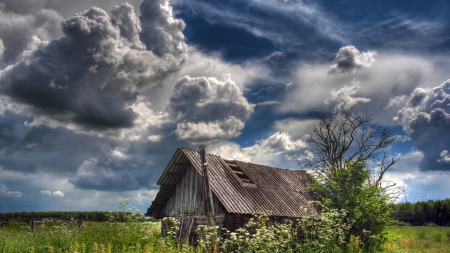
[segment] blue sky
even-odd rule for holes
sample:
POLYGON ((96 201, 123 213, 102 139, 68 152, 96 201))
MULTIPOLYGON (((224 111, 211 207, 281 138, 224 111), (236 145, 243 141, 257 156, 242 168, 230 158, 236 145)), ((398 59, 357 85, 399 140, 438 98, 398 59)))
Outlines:
POLYGON ((385 178, 404 190, 408 201, 446 198, 450 197, 450 65, 450 3, 446 1, 333 1, 321 0, 299 1, 200 1, 132 0, 126 4, 118 0, 59 1, 53 0, 0 0, 0 212, 63 210, 117 210, 118 199, 127 198, 131 205, 145 211, 158 191, 157 180, 177 148, 186 147, 197 149, 200 143, 206 144, 208 152, 230 158, 298 170, 297 164, 287 154, 302 155, 309 148, 305 140, 312 130, 318 114, 353 108, 358 111, 368 111, 380 125, 391 127, 399 138, 390 150, 391 156, 400 159, 385 178))

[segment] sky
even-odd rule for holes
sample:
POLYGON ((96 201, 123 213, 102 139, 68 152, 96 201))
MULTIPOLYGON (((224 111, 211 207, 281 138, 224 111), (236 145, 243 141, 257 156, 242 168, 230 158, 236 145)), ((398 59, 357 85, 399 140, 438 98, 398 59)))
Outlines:
POLYGON ((197 149, 200 144, 205 144, 207 152, 227 158, 291 169, 301 169, 290 155, 302 156, 309 147, 306 140, 320 114, 351 109, 371 114, 374 121, 393 130, 398 139, 388 152, 398 160, 385 177, 405 192, 400 201, 416 201, 450 198, 450 15, 450 2, 445 0, 352 1, 312 0, 307 1, 271 0, 173 0, 132 0, 127 3, 117 0, 0 0, 0 212, 35 211, 118 210, 118 199, 128 199, 129 205, 145 212, 159 189, 156 182, 178 147, 197 149))

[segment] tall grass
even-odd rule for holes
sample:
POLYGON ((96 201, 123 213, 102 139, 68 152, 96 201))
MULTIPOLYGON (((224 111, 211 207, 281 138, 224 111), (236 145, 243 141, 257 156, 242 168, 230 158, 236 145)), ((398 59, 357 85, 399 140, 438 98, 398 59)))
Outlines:
MULTIPOLYGON (((345 213, 332 210, 319 218, 312 216, 302 221, 281 223, 270 227, 266 226, 268 215, 260 215, 250 220, 246 226, 233 232, 228 231, 214 227, 199 226, 196 232, 201 236, 197 246, 190 245, 186 242, 180 242, 172 238, 176 233, 175 227, 168 233, 169 237, 163 238, 160 231, 161 222, 143 222, 140 215, 128 218, 126 223, 116 222, 118 214, 111 213, 111 221, 99 223, 93 222, 86 222, 80 230, 76 221, 65 222, 49 219, 37 222, 34 232, 30 231, 30 225, 12 221, 9 226, 0 228, 0 253, 14 253, 18 252, 37 253, 92 253, 106 253, 121 252, 125 253, 176 252, 189 252, 193 253, 212 252, 214 247, 220 247, 221 252, 344 252, 359 253, 363 252, 359 238, 351 235, 346 237, 349 230, 347 226, 343 226, 345 213), (304 230, 304 241, 300 242, 297 236, 299 230, 304 230)), ((408 252, 450 252, 450 228, 432 227, 398 227, 388 231, 389 240, 385 246, 385 252, 391 253, 408 252)), ((176 224, 172 219, 171 223, 176 224)))
POLYGON ((157 222, 127 222, 123 223, 113 222, 104 222, 100 223, 90 222, 86 222, 83 228, 79 229, 76 222, 64 222, 52 220, 45 220, 40 222, 36 222, 36 227, 34 232, 31 231, 29 225, 13 222, 7 227, 0 228, 0 252, 14 253, 17 252, 31 252, 35 253, 44 252, 96 252, 100 253, 113 252, 144 252, 147 247, 150 251, 157 246, 161 237, 160 232, 160 224, 157 222))
POLYGON ((433 252, 441 252, 450 253, 450 227, 421 227, 405 226, 394 228, 388 231, 388 235, 389 241, 385 245, 385 252, 393 253, 402 252, 412 253, 433 252))

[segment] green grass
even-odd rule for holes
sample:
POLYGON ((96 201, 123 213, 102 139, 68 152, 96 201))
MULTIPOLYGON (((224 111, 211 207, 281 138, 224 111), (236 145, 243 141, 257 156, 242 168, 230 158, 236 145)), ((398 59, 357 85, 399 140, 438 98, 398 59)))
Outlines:
MULTIPOLYGON (((12 222, 6 227, 0 227, 0 253, 12 253, 21 252, 32 253, 67 253, 84 253, 89 252, 96 253, 131 252, 135 253, 164 252, 211 252, 200 248, 195 248, 186 244, 178 244, 171 240, 164 240, 160 233, 160 222, 128 222, 124 223, 112 222, 86 222, 82 230, 78 229, 76 222, 67 222, 48 220, 43 222, 37 222, 35 231, 31 232, 28 224, 16 223, 12 222)), ((440 252, 450 252, 450 227, 419 227, 405 226, 389 229, 388 234, 389 241, 385 245, 385 252, 391 253, 440 252)), ((361 252, 359 249, 352 252, 361 252)))
POLYGON ((388 231, 389 239, 385 246, 386 252, 418 253, 427 252, 441 252, 450 253, 450 227, 423 227, 405 226, 391 229, 388 231))
POLYGON ((0 228, 0 253, 30 252, 37 253, 43 252, 47 253, 62 252, 60 253, 71 252, 89 252, 100 253, 123 252, 171 252, 169 248, 173 248, 161 239, 160 228, 160 222, 129 222, 125 223, 107 222, 98 223, 92 222, 86 222, 83 228, 79 230, 75 222, 65 222, 49 220, 45 222, 37 222, 35 231, 31 232, 28 224, 14 223, 10 223, 9 226, 0 228))

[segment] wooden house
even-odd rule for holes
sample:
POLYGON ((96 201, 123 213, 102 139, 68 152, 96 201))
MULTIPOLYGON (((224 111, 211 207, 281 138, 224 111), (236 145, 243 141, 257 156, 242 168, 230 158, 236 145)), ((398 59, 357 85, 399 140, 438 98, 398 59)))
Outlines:
POLYGON ((160 189, 145 215, 160 219, 166 217, 175 217, 180 223, 180 238, 186 238, 195 239, 193 232, 198 225, 206 225, 212 222, 231 231, 243 226, 254 214, 260 214, 270 211, 272 215, 268 223, 280 222, 286 219, 302 218, 305 214, 303 208, 307 208, 311 213, 316 211, 310 203, 313 199, 313 195, 307 188, 312 182, 310 175, 301 170, 289 170, 233 160, 226 160, 217 155, 205 154, 202 161, 201 152, 191 149, 181 148, 176 151, 157 183, 160 189))

